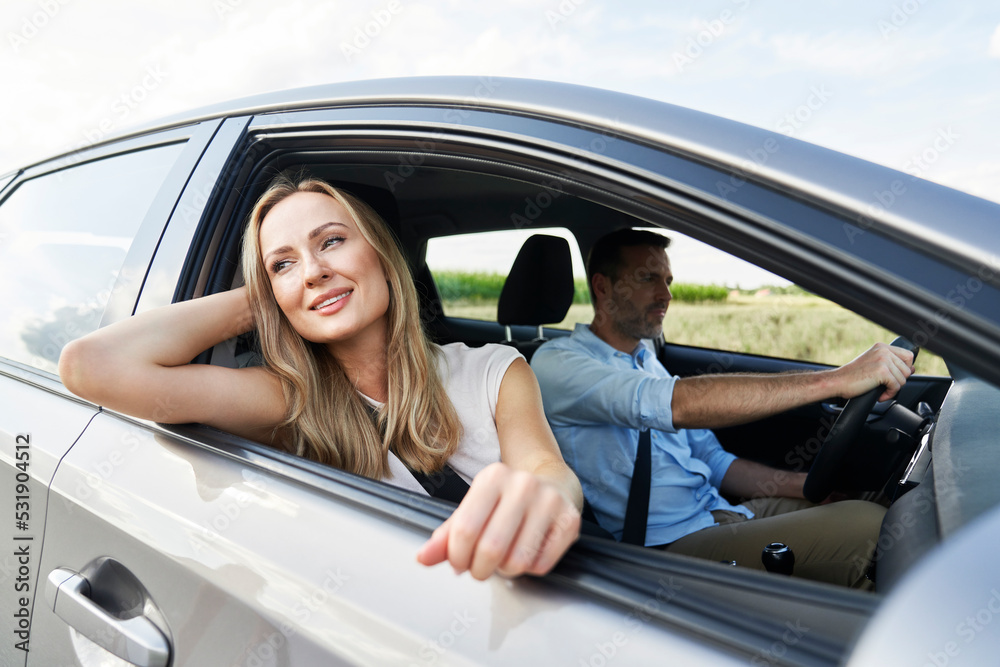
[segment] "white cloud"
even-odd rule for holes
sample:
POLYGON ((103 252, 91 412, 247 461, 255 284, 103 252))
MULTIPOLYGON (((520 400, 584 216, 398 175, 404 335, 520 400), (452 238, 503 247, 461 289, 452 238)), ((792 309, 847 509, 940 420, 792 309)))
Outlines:
MULTIPOLYGON (((110 121, 115 131, 163 116, 238 97, 299 86, 378 77, 455 74, 524 77, 577 83, 627 92, 696 108, 772 129, 778 121, 807 102, 812 86, 828 86, 835 98, 812 116, 795 135, 896 167, 912 151, 907 139, 951 122, 972 140, 949 156, 949 163, 975 179, 981 192, 994 169, 978 172, 973 165, 989 162, 997 150, 994 126, 981 119, 996 117, 1000 99, 982 98, 982 87, 996 61, 983 54, 983 27, 996 24, 928 4, 887 39, 880 34, 876 22, 886 11, 857 0, 848 0, 843 9, 803 9, 817 28, 803 32, 801 16, 767 3, 727 3, 709 8, 683 3, 636 2, 627 8, 602 0, 498 0, 484 4, 455 0, 398 0, 399 11, 385 22, 390 0, 295 0, 280 4, 262 0, 68 1, 15 51, 8 34, 19 34, 39 10, 39 0, 9 0, 0 16, 0 78, 9 92, 0 111, 0 171, 79 145, 110 121), (722 16, 722 6, 733 11, 735 17, 691 65, 678 72, 672 54, 722 16), (138 91, 152 66, 166 74, 153 90, 138 91), (349 58, 343 46, 368 41, 349 58), (555 24, 546 14, 566 10, 555 24)), ((1000 58, 1000 26, 989 40, 988 56, 1000 58)))
POLYGON ((806 33, 779 33, 770 37, 768 43, 776 58, 785 65, 798 69, 842 74, 854 77, 869 78, 921 63, 939 59, 948 53, 947 46, 936 40, 929 40, 922 36, 900 35, 889 41, 880 38, 870 30, 855 29, 847 31, 834 30, 821 35, 806 33))
POLYGON ((988 51, 989 56, 996 58, 1000 58, 1000 26, 999 24, 993 33, 989 44, 988 51))

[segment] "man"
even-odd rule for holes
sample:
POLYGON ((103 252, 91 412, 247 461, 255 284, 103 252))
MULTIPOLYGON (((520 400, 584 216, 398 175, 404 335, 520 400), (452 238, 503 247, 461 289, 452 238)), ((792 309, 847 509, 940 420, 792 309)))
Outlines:
POLYGON ((773 541, 785 542, 795 554, 795 575, 856 587, 872 587, 865 575, 884 512, 881 506, 859 500, 813 506, 802 498, 806 473, 785 473, 725 452, 710 429, 745 423, 833 397, 853 397, 882 384, 886 388, 879 400, 893 397, 912 372, 912 353, 880 343, 843 367, 827 371, 766 375, 728 374, 680 378, 669 375, 657 359, 648 340, 659 336, 671 297, 672 272, 666 250, 670 239, 649 231, 623 229, 601 238, 592 249, 586 269, 596 316, 590 325, 578 324, 572 335, 545 343, 530 362, 540 384, 547 417, 568 464, 576 471, 599 523, 620 540, 640 432, 650 429, 651 479, 645 545, 760 569, 762 547, 773 541), (752 500, 733 506, 724 496, 752 500), (775 497, 760 498, 762 488, 775 497))

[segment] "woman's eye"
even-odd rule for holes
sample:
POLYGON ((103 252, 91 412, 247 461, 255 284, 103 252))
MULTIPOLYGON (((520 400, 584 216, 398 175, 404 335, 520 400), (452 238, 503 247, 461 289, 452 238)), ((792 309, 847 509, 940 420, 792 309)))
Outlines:
POLYGON ((344 240, 344 238, 340 236, 332 236, 327 238, 322 242, 321 247, 325 249, 335 244, 344 240))
POLYGON ((289 260, 278 260, 273 263, 271 267, 272 273, 278 273, 282 270, 289 264, 289 260))

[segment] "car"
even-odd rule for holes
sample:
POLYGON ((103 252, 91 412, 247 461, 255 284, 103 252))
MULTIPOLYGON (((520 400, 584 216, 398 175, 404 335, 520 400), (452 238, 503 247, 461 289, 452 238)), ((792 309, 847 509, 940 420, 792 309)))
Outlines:
MULTIPOLYGON (((3 504, 0 554, 0 664, 33 667, 64 665, 568 664, 801 665, 991 664, 1000 650, 1000 570, 989 564, 1000 555, 1000 409, 1000 205, 786 136, 656 101, 574 85, 489 77, 431 77, 353 82, 271 93, 182 114, 0 176, 0 486, 3 504), (398 236, 421 295, 425 329, 438 342, 510 342, 530 356, 537 339, 568 335, 516 305, 548 294, 545 281, 503 296, 515 315, 473 318, 450 314, 427 259, 429 245, 499 231, 529 234, 558 227, 581 257, 601 234, 622 226, 661 227, 703 242, 823 296, 943 357, 948 375, 914 375, 894 402, 848 407, 826 402, 718 433, 724 445, 741 456, 800 470, 822 459, 824 480, 892 501, 876 545, 874 594, 650 550, 586 533, 546 577, 474 579, 416 563, 416 550, 454 507, 197 424, 167 425, 173 407, 164 399, 158 420, 139 420, 81 400, 63 386, 56 371, 60 351, 69 341, 134 314, 239 285, 239 243, 248 211, 276 172, 303 170, 351 190, 378 209, 398 236), (860 415, 858 443, 831 454, 822 442, 841 411, 860 415)), ((665 342, 658 354, 673 374, 821 369, 825 364, 665 342)), ((238 337, 203 353, 194 362, 235 366, 254 362, 254 340, 238 337)), ((485 264, 492 240, 471 253, 485 264)))

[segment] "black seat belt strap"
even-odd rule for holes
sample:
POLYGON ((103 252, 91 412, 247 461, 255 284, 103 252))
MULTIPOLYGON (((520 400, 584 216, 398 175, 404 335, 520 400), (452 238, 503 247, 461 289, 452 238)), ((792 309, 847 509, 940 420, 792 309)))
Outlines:
POLYGON ((651 440, 650 429, 640 431, 635 463, 628 496, 622 539, 621 542, 644 546, 648 517, 651 479, 651 440))
POLYGON ((445 464, 442 470, 430 474, 426 474, 407 468, 411 474, 430 495, 436 498, 446 500, 457 504, 461 502, 470 488, 468 483, 456 473, 450 465, 445 464))
MULTIPOLYGON (((411 469, 400 457, 400 461, 421 486, 430 496, 452 502, 456 504, 460 503, 470 488, 468 483, 456 473, 450 465, 445 464, 442 470, 428 474, 422 473, 411 469)), ((381 433, 378 418, 378 409, 366 401, 365 405, 374 424, 381 433)))
POLYGON ((665 347, 665 335, 661 332, 658 336, 652 339, 655 357, 659 362, 665 366, 664 360, 662 355, 665 347))

